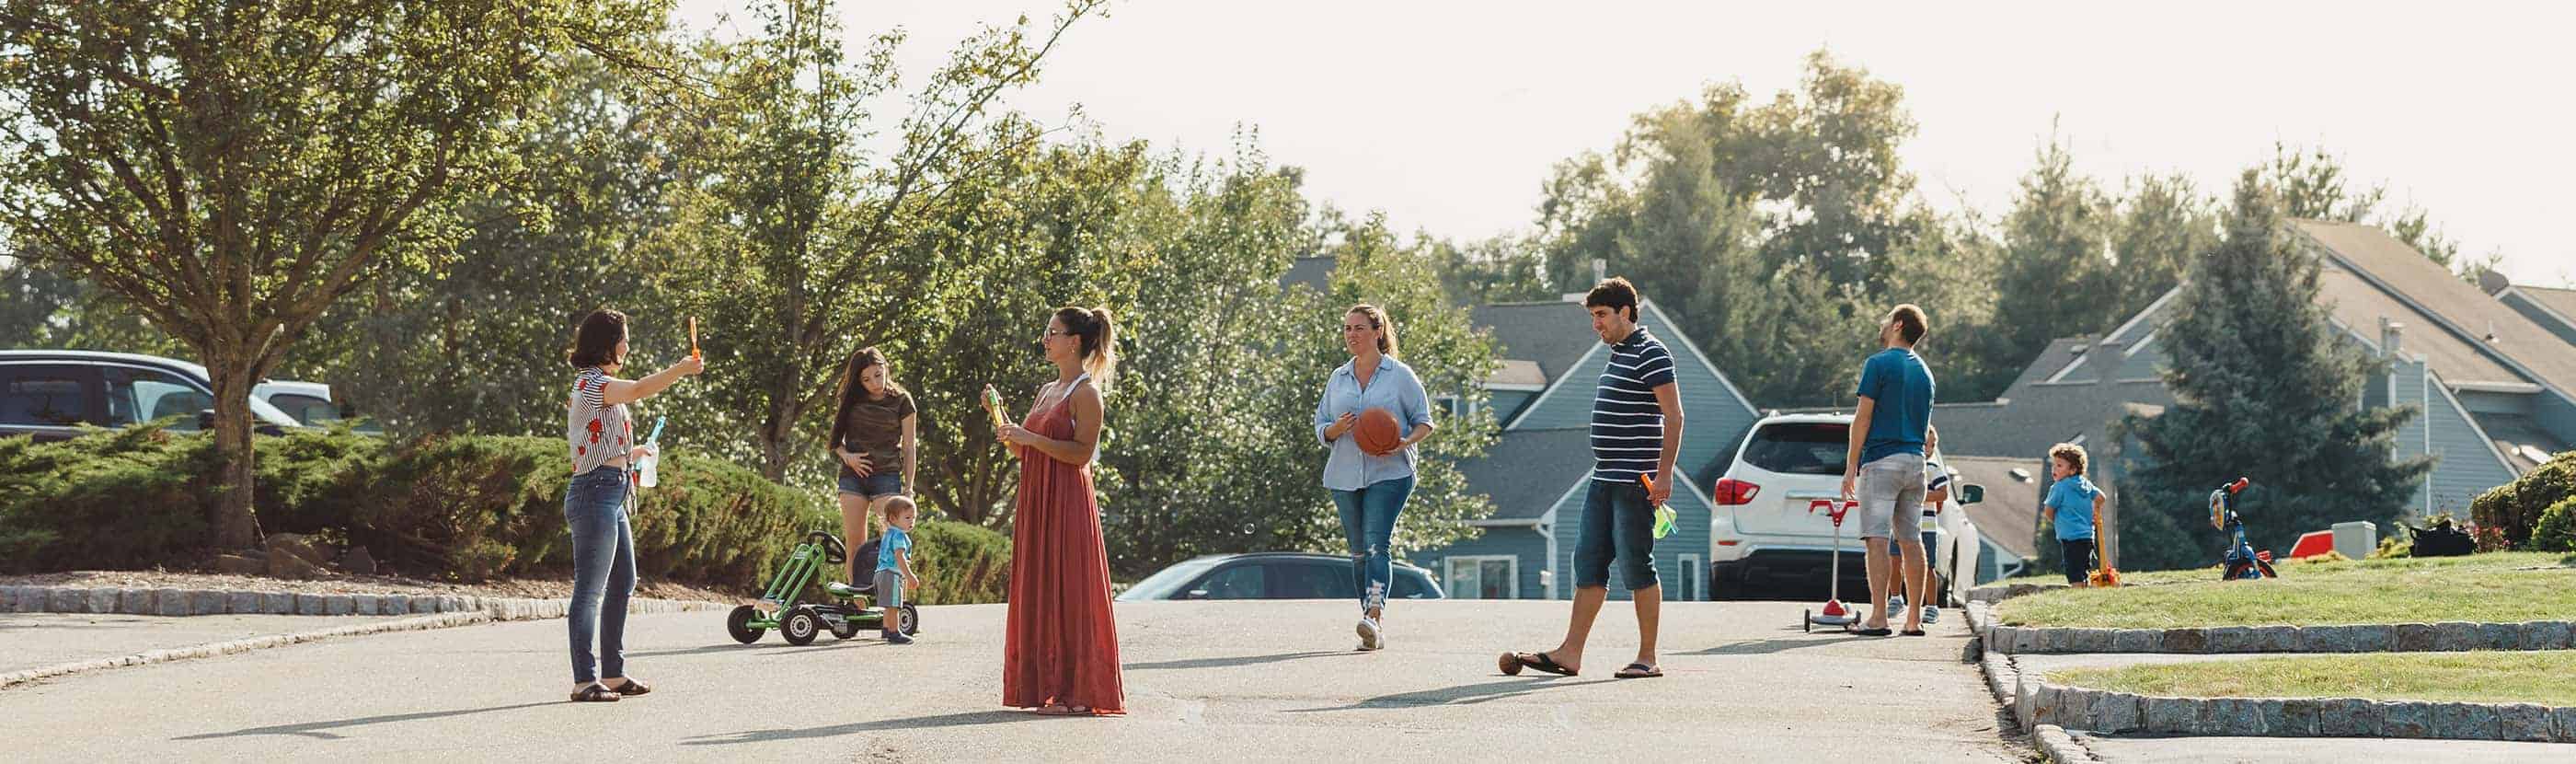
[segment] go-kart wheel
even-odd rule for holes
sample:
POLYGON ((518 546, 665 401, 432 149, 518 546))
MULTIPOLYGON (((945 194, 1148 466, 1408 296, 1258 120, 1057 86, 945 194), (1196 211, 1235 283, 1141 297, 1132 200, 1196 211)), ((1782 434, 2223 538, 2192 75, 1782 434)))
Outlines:
POLYGON ((918 633, 919 625, 919 617, 917 609, 912 604, 904 604, 899 607, 898 612, 900 632, 908 637, 918 633))
POLYGON ((1813 610, 1803 610, 1802 613, 1801 623, 1802 633, 1812 633, 1813 619, 1813 610))
POLYGON ((819 616, 808 607, 798 607, 782 620, 780 630, 786 641, 793 645, 803 646, 812 643, 818 636, 822 628, 822 622, 819 616))
POLYGON ((728 633, 739 643, 748 644, 756 642, 766 630, 751 626, 750 622, 759 617, 759 611, 751 605, 740 605, 729 614, 726 625, 728 633))

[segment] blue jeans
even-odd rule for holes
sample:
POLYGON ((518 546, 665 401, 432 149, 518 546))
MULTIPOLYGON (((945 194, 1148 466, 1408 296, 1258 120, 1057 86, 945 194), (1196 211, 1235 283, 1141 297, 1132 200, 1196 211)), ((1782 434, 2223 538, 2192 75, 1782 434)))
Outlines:
POLYGON ((605 466, 572 478, 565 501, 565 515, 573 541, 574 583, 567 623, 575 683, 590 683, 602 677, 623 677, 623 632, 629 599, 636 585, 634 545, 626 512, 629 486, 627 470, 619 467, 605 466), (592 639, 595 632, 599 649, 595 675, 592 639))
POLYGON ((1382 608, 1392 581, 1391 533, 1416 483, 1415 476, 1408 475, 1371 484, 1355 491, 1333 490, 1332 495, 1338 509, 1354 565, 1354 581, 1363 611, 1382 608))
POLYGON ((1580 519, 1578 542, 1573 556, 1576 588, 1608 587, 1610 565, 1617 560, 1623 582, 1630 592, 1656 586, 1659 582, 1652 553, 1654 514, 1643 485, 1591 480, 1580 519))

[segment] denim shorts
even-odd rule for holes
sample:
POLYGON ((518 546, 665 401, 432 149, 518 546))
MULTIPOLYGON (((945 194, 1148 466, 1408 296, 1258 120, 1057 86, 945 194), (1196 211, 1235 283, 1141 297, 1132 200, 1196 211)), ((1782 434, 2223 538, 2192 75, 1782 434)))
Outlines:
POLYGON ((841 473, 837 481, 838 493, 856 495, 870 500, 904 493, 906 488, 900 474, 881 472, 863 478, 845 469, 841 473))

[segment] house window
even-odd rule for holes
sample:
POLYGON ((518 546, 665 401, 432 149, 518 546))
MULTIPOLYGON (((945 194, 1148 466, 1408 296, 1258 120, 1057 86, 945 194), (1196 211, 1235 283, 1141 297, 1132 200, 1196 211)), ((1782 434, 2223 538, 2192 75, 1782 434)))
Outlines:
POLYGON ((1462 400, 1460 396, 1452 395, 1441 395, 1433 399, 1436 408, 1450 418, 1457 418, 1465 416, 1469 411, 1462 406, 1462 400))
POLYGON ((1696 601, 1701 599, 1701 588, 1699 583, 1705 572, 1700 564, 1701 556, 1697 554, 1681 554, 1678 558, 1677 592, 1679 601, 1696 601))
POLYGON ((1518 582, 1518 558, 1506 555, 1450 556, 1445 560, 1447 593, 1454 598, 1477 599, 1514 599, 1519 597, 1518 582))

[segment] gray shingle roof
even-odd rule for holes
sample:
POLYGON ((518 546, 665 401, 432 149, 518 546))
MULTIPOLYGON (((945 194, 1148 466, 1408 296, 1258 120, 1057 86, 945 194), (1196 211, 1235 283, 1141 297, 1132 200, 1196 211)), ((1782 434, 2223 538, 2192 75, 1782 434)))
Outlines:
POLYGON ((1984 535, 2006 550, 2027 560, 2036 557, 2036 521, 2043 475, 2038 472, 2045 457, 2013 458, 1949 456, 1945 458, 1948 466, 1959 473, 1959 482, 1983 486, 1985 493, 1983 502, 1967 506, 1969 517, 1984 535), (2024 477, 2017 478, 2011 474, 2014 469, 2023 470, 2024 477))
POLYGON ((1502 358, 1534 361, 1549 381, 1559 378, 1600 340, 1588 330, 1583 309, 1576 304, 1558 301, 1545 302, 1503 303, 1475 306, 1470 313, 1473 325, 1489 329, 1500 348, 1502 358))
MULTIPOLYGON (((2538 379, 2459 377, 2436 367, 2446 381, 2530 381, 2544 383, 2568 394, 2576 394, 2576 353, 2567 352, 2565 342, 2472 284, 2463 281, 2376 226, 2328 221, 2296 220, 2291 225, 2359 275, 2405 297, 2430 317, 2441 319, 2458 341, 2496 353, 2527 369, 2538 379)), ((2412 345, 2420 332, 2409 332, 2405 344, 2412 345)), ((2375 333, 2375 328, 2363 330, 2366 335, 2375 333)))
POLYGON ((2576 327, 2576 289, 2555 288, 2526 285, 2513 285, 2513 290, 2529 300, 2554 312, 2559 316, 2566 318, 2571 327, 2576 327))
POLYGON ((1458 465, 1471 490, 1490 496, 1497 506, 1491 520, 1522 520, 1540 517, 1570 488, 1587 475, 1592 466, 1588 429, 1565 430, 1525 430, 1504 432, 1484 456, 1458 465))
POLYGON ((2040 459, 2051 445, 2084 434, 2102 432, 2107 424, 2123 416, 2127 404, 2171 405, 2173 397, 2160 381, 2126 381, 2106 386, 2097 384, 2034 385, 2015 392, 2014 396, 1998 402, 1936 404, 1930 422, 1939 429, 1942 449, 1950 454, 2040 459))
POLYGON ((2549 455, 2569 450, 2570 444, 2554 436, 2530 418, 2516 414, 2472 411, 2469 415, 2491 440, 2517 474, 2527 473, 2538 466, 2549 455), (2532 454, 2525 450, 2525 445, 2536 451, 2544 458, 2534 459, 2532 454))

